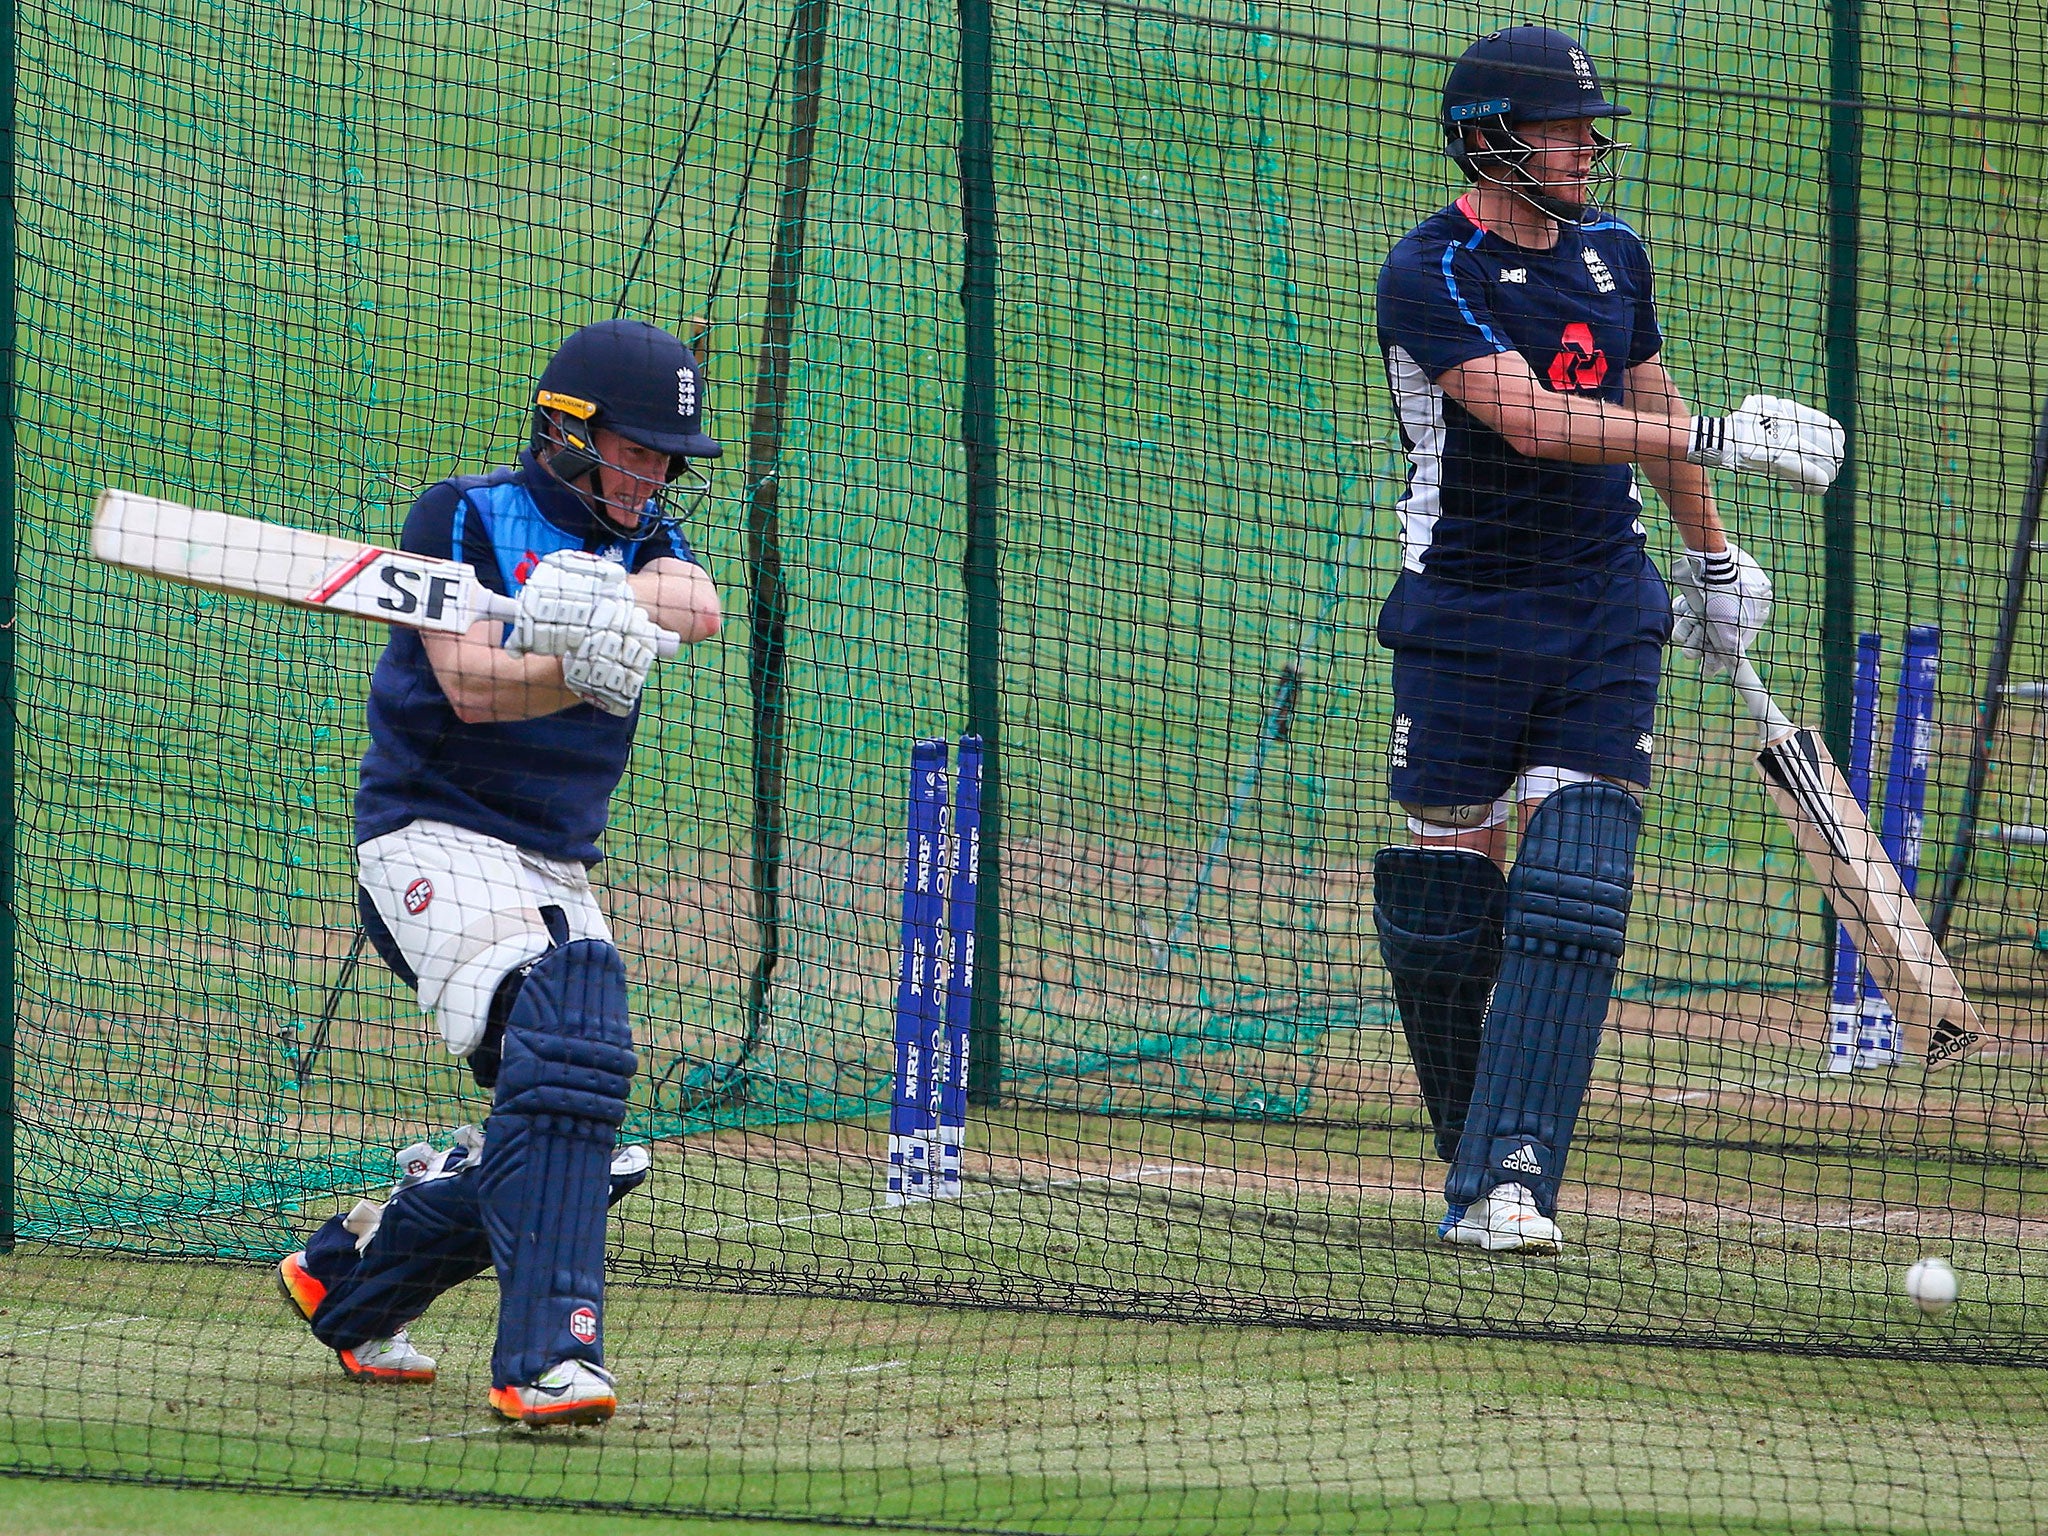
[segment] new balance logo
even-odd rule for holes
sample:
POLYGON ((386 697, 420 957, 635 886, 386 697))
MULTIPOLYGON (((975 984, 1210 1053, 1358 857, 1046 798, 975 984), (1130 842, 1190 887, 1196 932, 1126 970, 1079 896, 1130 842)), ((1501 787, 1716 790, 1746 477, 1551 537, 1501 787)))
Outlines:
POLYGON ((1582 258, 1595 283, 1597 290, 1602 293, 1616 292, 1617 284, 1610 270, 1597 252, 1590 247, 1582 248, 1582 258))
POLYGON ((1512 269, 1502 269, 1499 280, 1505 283, 1526 284, 1527 280, 1527 268, 1514 268, 1512 269))
POLYGON ((1540 1176, 1544 1171, 1540 1160, 1533 1147, 1525 1144, 1515 1152, 1503 1159, 1500 1166, 1504 1170, 1540 1176))
POLYGON ((1651 755, 1654 749, 1654 739, 1651 733, 1645 732, 1638 737, 1637 751, 1645 755, 1651 755))

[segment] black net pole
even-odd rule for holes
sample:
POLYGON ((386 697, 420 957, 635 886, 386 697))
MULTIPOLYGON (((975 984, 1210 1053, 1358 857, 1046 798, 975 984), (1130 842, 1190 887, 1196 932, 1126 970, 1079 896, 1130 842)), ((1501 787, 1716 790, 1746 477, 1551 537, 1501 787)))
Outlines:
POLYGON ((1929 925, 1937 942, 1944 941, 1967 874, 1973 850, 1982 795, 1994 752, 2012 654, 2039 532, 2044 486, 2048 481, 2048 400, 2044 402, 2032 452, 2028 481, 2011 553, 2003 601, 1980 704, 1970 763, 1948 862, 1929 925))
POLYGON ((793 331, 802 273, 806 209, 822 84, 822 59, 829 14, 828 0, 803 0, 794 17, 794 90, 749 433, 746 489, 749 584, 749 673, 753 725, 751 854, 757 953, 746 995, 745 1035, 727 1086, 736 1091, 767 1026, 773 974, 781 954, 786 668, 788 603, 780 547, 778 462, 784 427, 793 331))
POLYGON ((966 461, 966 536, 962 567, 966 606, 968 723, 984 744, 969 1079, 970 1102, 993 1108, 1001 1098, 1001 751, 1000 742, 1001 590, 998 513, 1000 424, 997 399, 995 336, 996 211, 992 140, 991 11, 989 0, 960 0, 960 173, 965 241, 962 299, 964 314, 963 444, 966 461))
POLYGON ((15 725, 18 693, 14 659, 15 576, 14 457, 15 305, 15 6, 9 1, 0 35, 0 1254, 13 1250, 15 1229, 15 843, 16 821, 14 769, 15 725))
MULTIPOLYGON (((1823 600, 1820 618, 1822 739, 1838 761, 1847 761, 1850 749, 1854 661, 1857 638, 1857 421, 1860 359, 1858 329, 1860 242, 1862 0, 1833 0, 1830 43, 1831 99, 1828 120, 1828 217, 1825 358, 1827 411, 1844 427, 1846 452, 1842 468, 1823 498, 1823 600)), ((1835 933, 1835 915, 1824 899, 1819 910, 1821 935, 1835 933)), ((1824 962, 1828 951, 1825 937, 1820 948, 1824 962)))
POLYGON ((1845 429, 1848 453, 1824 500, 1824 598, 1821 617, 1823 739, 1838 759, 1846 760, 1850 741, 1851 697, 1857 626, 1857 416, 1860 359, 1858 343, 1862 97, 1861 65, 1862 35, 1860 0, 1835 0, 1831 41, 1831 100, 1828 111, 1828 262, 1825 330, 1827 410, 1845 429))

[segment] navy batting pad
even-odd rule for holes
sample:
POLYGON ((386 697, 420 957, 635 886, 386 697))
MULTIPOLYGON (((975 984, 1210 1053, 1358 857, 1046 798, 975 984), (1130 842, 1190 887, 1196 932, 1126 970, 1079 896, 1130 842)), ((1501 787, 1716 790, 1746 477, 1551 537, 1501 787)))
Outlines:
POLYGON ((1509 878, 1502 965, 1484 1027, 1473 1098, 1445 1195, 1452 1205, 1470 1204, 1504 1181, 1523 1184, 1533 1192, 1544 1215, 1554 1214, 1558 1185, 1594 1061, 1624 940, 1641 807, 1632 795, 1612 785, 1597 782, 1564 786, 1549 797, 1530 820, 1509 878))
POLYGON ((1482 853, 1463 849, 1402 847, 1381 850, 1374 863, 1374 916, 1383 960, 1392 981, 1403 1028, 1432 1125, 1438 1155, 1447 1163, 1455 1158, 1474 1084, 1486 1006, 1500 963, 1507 885, 1497 866, 1482 853))
POLYGON ((501 1290, 498 1342, 493 1359, 493 1385, 529 1384, 554 1364, 573 1357, 601 1365, 604 1226, 612 1146, 635 1067, 622 961, 610 944, 584 939, 550 952, 531 968, 507 1023, 500 1074, 477 1178, 479 1199, 501 1290))

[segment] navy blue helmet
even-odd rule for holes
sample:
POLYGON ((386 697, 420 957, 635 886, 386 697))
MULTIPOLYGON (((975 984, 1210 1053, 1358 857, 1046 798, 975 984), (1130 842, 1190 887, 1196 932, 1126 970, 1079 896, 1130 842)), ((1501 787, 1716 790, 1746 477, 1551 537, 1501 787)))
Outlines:
MULTIPOLYGON (((692 351, 674 335, 643 320, 615 319, 584 326, 564 341, 545 368, 536 387, 532 440, 533 453, 558 477, 571 485, 592 478, 601 460, 588 429, 604 427, 634 443, 668 455, 671 483, 691 470, 690 460, 718 458, 723 447, 703 431, 704 378, 692 351)), ((658 522, 645 520, 630 528, 619 528, 600 505, 598 515, 627 538, 649 536, 658 522)))
POLYGON ((669 332, 641 320, 615 319, 584 326, 564 341, 537 382, 536 409, 560 410, 592 427, 603 426, 638 444, 680 458, 716 458, 723 452, 720 444, 704 433, 702 425, 703 374, 691 350, 669 332))
MULTIPOLYGON (((1557 218, 1578 218, 1582 212, 1530 188, 1526 164, 1532 148, 1513 132, 1514 126, 1548 121, 1619 118, 1630 110, 1607 100, 1591 58, 1573 37, 1551 28, 1527 25, 1501 29, 1474 42, 1452 67, 1444 93, 1441 118, 1451 156, 1471 180, 1498 180, 1557 218), (1474 128, 1485 133, 1485 147, 1475 150, 1465 135, 1474 128)), ((1613 142, 1601 136, 1595 175, 1604 175, 1613 142)))

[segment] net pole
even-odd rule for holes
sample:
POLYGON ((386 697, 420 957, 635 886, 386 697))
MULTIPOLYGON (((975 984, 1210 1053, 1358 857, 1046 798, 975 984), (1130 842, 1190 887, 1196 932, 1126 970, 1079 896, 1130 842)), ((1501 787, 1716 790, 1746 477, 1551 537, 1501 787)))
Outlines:
POLYGON ((823 46, 830 17, 829 0, 804 0, 792 17, 794 77, 790 117, 749 431, 746 489, 749 584, 749 674, 753 724, 751 854, 757 954, 746 995, 745 1033, 729 1084, 736 1090, 766 1029, 774 971, 780 958, 786 726, 787 592, 782 569, 779 518, 779 455, 784 429, 793 332, 803 266, 807 203, 822 85, 823 46))
POLYGON ((1831 16, 1828 151, 1828 226, 1825 352, 1827 410, 1844 428, 1847 452, 1841 470, 1824 498, 1823 599, 1821 621, 1823 739, 1838 761, 1847 761, 1852 731, 1854 660, 1858 634, 1856 552, 1858 341, 1862 95, 1862 0, 1834 0, 1831 16))
MULTIPOLYGON (((1830 16, 1830 93, 1827 147, 1828 208, 1827 281, 1824 322, 1827 411, 1844 428, 1846 453, 1837 477, 1824 494, 1821 636, 1821 736, 1836 761, 1848 761, 1853 732, 1855 652, 1858 638, 1856 569, 1857 403, 1859 355, 1857 330, 1859 302, 1862 0, 1833 0, 1830 16)), ((1838 927, 1832 905, 1823 899, 1819 908, 1822 964, 1831 968, 1831 937, 1838 927)))
POLYGON ((960 175, 965 233, 962 285, 964 363, 961 431, 966 464, 965 538, 962 573, 965 598, 968 728, 984 744, 972 1010, 969 1034, 969 1099, 974 1105, 993 1108, 1000 1103, 1001 1061, 1001 774, 1000 723, 1001 603, 998 518, 1000 422, 996 374, 995 283, 998 256, 992 134, 992 17, 990 0, 959 0, 960 92, 960 175))
POLYGON ((2032 559, 2039 538, 2044 486, 2048 486, 2048 398, 2044 400, 2032 450, 2028 480, 2010 558, 1998 625, 1981 697, 1968 771, 1949 857, 1929 925, 1937 944, 1945 940, 1965 881, 1973 852, 1982 798, 1992 763, 2018 628, 2030 579, 2032 559))
POLYGON ((16 8, 11 0, 4 0, 4 26, 0 26, 0 295, 0 434, 0 1254, 13 1251, 16 1228, 15 1167, 15 1059, 16 807, 14 757, 18 693, 14 653, 15 585, 15 356, 16 334, 15 208, 15 48, 16 8))

